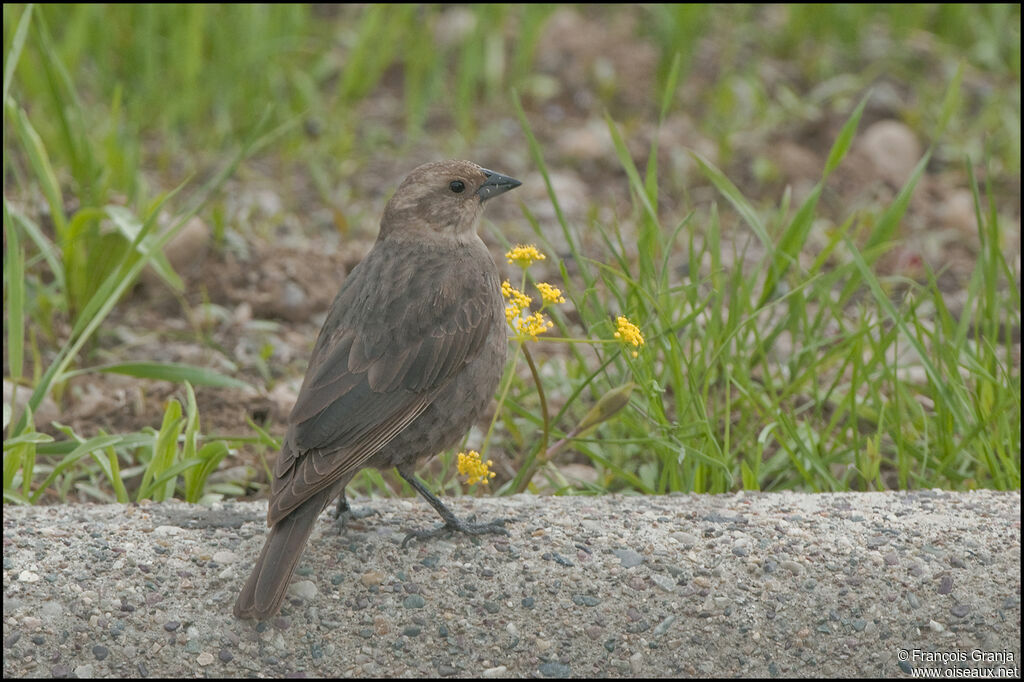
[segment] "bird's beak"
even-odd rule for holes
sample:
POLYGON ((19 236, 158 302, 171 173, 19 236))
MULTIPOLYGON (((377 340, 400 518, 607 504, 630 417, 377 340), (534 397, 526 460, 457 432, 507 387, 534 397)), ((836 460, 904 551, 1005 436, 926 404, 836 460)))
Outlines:
POLYGON ((521 185, 522 183, 515 179, 487 169, 482 169, 487 179, 479 188, 476 193, 483 201, 504 193, 521 185))

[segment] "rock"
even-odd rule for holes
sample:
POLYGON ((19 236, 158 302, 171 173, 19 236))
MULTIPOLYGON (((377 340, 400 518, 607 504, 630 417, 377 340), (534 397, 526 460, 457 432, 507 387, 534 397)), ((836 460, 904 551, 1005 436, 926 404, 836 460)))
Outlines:
POLYGON ((368 588, 372 586, 379 585, 382 583, 385 577, 384 574, 378 571, 370 571, 365 573, 360 577, 360 581, 363 586, 368 588))
POLYGON ((868 127, 859 140, 858 149, 871 165, 875 175, 896 187, 902 187, 907 181, 922 155, 921 146, 912 130, 904 124, 895 120, 890 119, 877 122, 868 127))
POLYGON ((956 189, 949 194, 944 201, 939 204, 936 210, 936 217, 943 226, 953 229, 966 236, 977 238, 978 229, 972 192, 966 189, 956 189))
POLYGON ((302 580, 292 584, 289 589, 289 594, 300 598, 306 601, 312 601, 319 594, 319 590, 314 582, 309 580, 302 580))
POLYGON ((557 145, 563 156, 573 159, 586 160, 590 161, 603 159, 614 158, 615 152, 611 135, 606 122, 599 118, 591 118, 582 126, 569 128, 557 137, 557 145))
MULTIPOLYGON (((14 409, 11 417, 12 423, 19 419, 24 410, 33 391, 30 387, 18 385, 15 393, 15 384, 4 378, 3 383, 3 399, 5 406, 14 403, 14 409)), ((60 419, 60 411, 55 402, 47 395, 43 399, 33 414, 33 421, 36 429, 49 426, 50 422, 60 419)))
MULTIPOLYGON (((175 273, 182 275, 188 272, 198 271, 206 257, 211 239, 210 230, 201 218, 193 216, 168 243, 164 248, 164 254, 175 273)), ((159 287, 162 281, 150 264, 143 272, 140 279, 147 288, 159 287)))

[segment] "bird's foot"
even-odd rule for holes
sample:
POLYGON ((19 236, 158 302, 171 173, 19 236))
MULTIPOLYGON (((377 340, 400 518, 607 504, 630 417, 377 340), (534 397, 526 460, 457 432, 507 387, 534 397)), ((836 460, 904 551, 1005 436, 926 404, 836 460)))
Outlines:
POLYGON ((342 495, 333 515, 339 532, 344 531, 350 521, 355 520, 360 520, 380 513, 375 510, 368 508, 357 510, 350 508, 343 494, 342 495))
POLYGON ((463 521, 453 517, 438 527, 427 530, 413 530, 408 532, 401 545, 403 549, 411 539, 424 540, 444 535, 448 535, 454 532, 460 532, 472 535, 497 534, 509 535, 508 531, 503 527, 510 520, 506 519, 499 519, 486 523, 474 523, 463 521))

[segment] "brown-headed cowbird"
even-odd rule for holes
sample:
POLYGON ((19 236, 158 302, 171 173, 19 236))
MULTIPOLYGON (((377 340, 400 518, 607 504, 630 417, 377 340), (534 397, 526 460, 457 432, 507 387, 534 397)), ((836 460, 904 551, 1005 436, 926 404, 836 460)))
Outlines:
POLYGON ((505 533, 502 520, 484 524, 462 522, 413 475, 417 460, 454 446, 492 398, 504 366, 507 342, 503 300, 496 265, 477 233, 486 200, 519 186, 521 182, 466 161, 446 161, 424 164, 410 173, 386 206, 375 246, 344 281, 320 332, 274 470, 267 519, 271 531, 233 610, 237 617, 267 618, 277 612, 318 515, 337 496, 339 513, 348 511, 344 488, 356 472, 365 467, 393 468, 436 509, 446 523, 433 531, 413 531, 408 537, 424 538, 450 530, 472 533, 505 533))

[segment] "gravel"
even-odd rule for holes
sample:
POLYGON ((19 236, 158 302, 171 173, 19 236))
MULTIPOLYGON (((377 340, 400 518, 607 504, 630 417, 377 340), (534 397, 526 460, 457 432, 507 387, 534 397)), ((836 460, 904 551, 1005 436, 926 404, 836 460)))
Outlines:
POLYGON ((511 677, 670 676, 901 676, 918 667, 959 668, 958 676, 1017 668, 1020 663, 1020 493, 915 491, 907 493, 677 495, 663 496, 460 498, 451 502, 461 516, 510 517, 510 536, 452 537, 400 546, 406 528, 434 525, 433 511, 416 499, 362 501, 380 513, 339 533, 325 514, 308 547, 280 615, 264 623, 234 620, 230 609, 265 535, 263 503, 224 503, 205 508, 181 503, 4 508, 4 675, 8 677, 375 676, 511 677))

